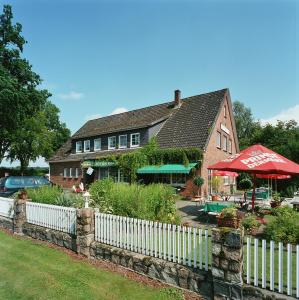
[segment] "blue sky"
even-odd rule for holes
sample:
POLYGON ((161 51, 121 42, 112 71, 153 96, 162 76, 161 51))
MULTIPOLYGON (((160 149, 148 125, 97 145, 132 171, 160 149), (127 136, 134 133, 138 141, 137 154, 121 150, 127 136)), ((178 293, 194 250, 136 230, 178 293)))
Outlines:
POLYGON ((298 55, 299 47, 299 1, 261 1, 226 1, 222 0, 202 1, 173 1, 160 0, 136 1, 44 0, 11 1, 4 2, 12 5, 15 19, 23 25, 23 34, 28 42, 24 50, 24 55, 31 63, 35 71, 40 74, 44 81, 43 85, 53 93, 52 101, 61 109, 61 118, 74 133, 87 119, 97 116, 104 116, 116 111, 130 110, 171 100, 175 89, 181 89, 183 97, 229 87, 233 100, 240 100, 251 108, 256 118, 272 121, 276 118, 295 118, 299 121, 298 75, 299 65, 298 55))

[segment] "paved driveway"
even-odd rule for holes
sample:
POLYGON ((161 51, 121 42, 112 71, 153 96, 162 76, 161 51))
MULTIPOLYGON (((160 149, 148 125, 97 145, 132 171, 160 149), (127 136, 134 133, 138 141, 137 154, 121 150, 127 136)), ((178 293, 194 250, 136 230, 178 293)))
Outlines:
POLYGON ((190 226, 199 227, 204 225, 213 227, 216 225, 209 222, 211 221, 205 213, 198 211, 203 207, 198 204, 197 206, 195 202, 184 200, 177 200, 176 203, 177 209, 182 219, 182 223, 185 224, 183 223, 190 225, 190 226))

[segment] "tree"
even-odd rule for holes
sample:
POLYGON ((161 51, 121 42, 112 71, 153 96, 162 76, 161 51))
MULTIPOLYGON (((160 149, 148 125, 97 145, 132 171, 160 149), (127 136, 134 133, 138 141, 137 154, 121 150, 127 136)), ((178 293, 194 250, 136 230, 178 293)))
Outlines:
POLYGON ((24 46, 27 42, 21 34, 22 30, 21 24, 17 23, 14 26, 12 22, 13 16, 11 6, 5 4, 3 8, 3 13, 0 17, 0 164, 6 154, 11 160, 20 159, 22 172, 28 166, 29 160, 34 160, 41 155, 47 158, 65 142, 71 134, 64 124, 59 122, 59 109, 49 101, 50 93, 46 90, 40 90, 38 87, 41 82, 40 76, 32 71, 32 67, 27 60, 21 57, 24 46))
POLYGON ((250 108, 246 107, 243 103, 239 101, 235 101, 233 104, 233 111, 236 125, 237 133, 239 141, 240 149, 243 149, 248 147, 251 143, 251 139, 255 131, 259 129, 260 127, 260 123, 255 121, 250 108))

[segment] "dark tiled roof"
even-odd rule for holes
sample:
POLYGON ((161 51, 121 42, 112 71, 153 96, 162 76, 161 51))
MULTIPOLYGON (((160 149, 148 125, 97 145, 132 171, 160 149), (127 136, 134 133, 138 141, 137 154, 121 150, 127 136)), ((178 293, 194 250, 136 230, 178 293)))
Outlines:
POLYGON ((105 134, 114 132, 118 132, 128 130, 147 127, 165 119, 171 114, 172 110, 172 102, 160 104, 119 114, 118 114, 91 120, 86 123, 73 135, 73 138, 80 138, 88 136, 93 136, 105 134))
POLYGON ((157 136, 157 141, 160 147, 164 148, 177 147, 185 148, 194 147, 205 148, 210 132, 215 121, 225 94, 227 89, 217 91, 183 99, 181 107, 174 113, 169 118, 159 132, 157 136))
MULTIPOLYGON (((157 134, 157 141, 160 147, 165 148, 177 147, 182 148, 194 147, 201 148, 205 148, 211 130, 214 124, 227 89, 217 91, 208 93, 182 99, 182 104, 180 108, 173 109, 172 102, 162 104, 131 111, 120 114, 105 117, 89 121, 72 136, 72 139, 95 136, 115 132, 125 131, 127 130, 148 127, 162 120, 167 120, 157 134)), ((51 162, 58 161, 76 161, 86 159, 94 159, 98 157, 113 154, 120 154, 136 150, 134 149, 120 150, 81 154, 71 154, 71 139, 69 139, 57 152, 49 161, 51 162)))

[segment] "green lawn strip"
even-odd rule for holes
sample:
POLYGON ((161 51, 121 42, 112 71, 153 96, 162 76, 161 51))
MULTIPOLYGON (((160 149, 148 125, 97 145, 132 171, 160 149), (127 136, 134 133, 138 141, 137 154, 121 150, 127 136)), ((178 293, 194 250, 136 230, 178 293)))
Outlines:
MULTIPOLYGON (((278 288, 278 245, 279 244, 275 243, 274 260, 274 276, 275 288, 278 288)), ((269 289, 270 283, 270 251, 269 247, 270 243, 267 241, 266 258, 266 276, 267 286, 269 289)), ((287 253, 286 248, 284 245, 283 258, 283 278, 284 292, 288 291, 286 287, 287 281, 287 253)), ((261 287, 262 273, 262 243, 259 239, 258 258, 258 264, 259 284, 261 287)), ((296 284, 296 254, 294 251, 292 254, 292 283, 293 293, 295 292, 296 284)), ((254 267, 254 249, 253 240, 252 238, 251 253, 251 282, 253 285, 254 267)), ((247 268, 247 246, 245 242, 244 251, 244 273, 246 276, 247 268)), ((293 252, 295 248, 293 245, 293 252)))
POLYGON ((108 299, 137 299, 141 298, 146 299, 180 299, 178 293, 175 298, 172 291, 157 289, 140 284, 123 277, 117 274, 102 270, 82 261, 76 261, 63 252, 50 248, 42 244, 36 244, 29 240, 18 239, 10 236, 0 231, 0 298, 3 299, 108 299))

